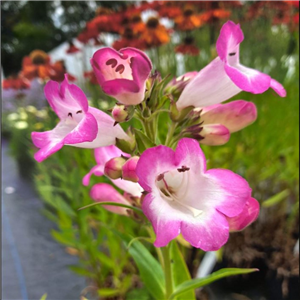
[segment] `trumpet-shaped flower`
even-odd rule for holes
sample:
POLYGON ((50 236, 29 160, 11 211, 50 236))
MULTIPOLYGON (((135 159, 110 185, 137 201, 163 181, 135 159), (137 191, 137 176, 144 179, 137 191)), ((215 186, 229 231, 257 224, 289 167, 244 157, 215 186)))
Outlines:
POLYGON ((91 60, 91 64, 93 68, 99 84, 105 93, 117 99, 121 103, 128 105, 136 105, 143 101, 146 87, 146 81, 150 74, 152 67, 151 61, 146 54, 139 50, 134 48, 125 48, 120 50, 119 52, 111 48, 102 48, 95 52, 91 60))
POLYGON ((34 156, 39 163, 60 149, 65 145, 69 145, 84 148, 95 148, 115 144, 116 138, 123 139, 128 139, 128 137, 119 125, 114 126, 114 121, 111 117, 99 110, 88 106, 88 101, 82 90, 74 84, 69 84, 66 75, 65 79, 60 86, 56 81, 49 81, 45 87, 45 95, 51 107, 58 116, 60 120, 58 124, 53 130, 44 132, 32 132, 32 138, 34 145, 40 149, 34 156))
POLYGON ((237 100, 224 104, 218 104, 202 108, 198 108, 194 109, 195 113, 200 112, 200 119, 201 123, 199 132, 195 133, 201 136, 200 142, 201 144, 214 145, 222 145, 226 143, 229 139, 231 133, 238 131, 246 127, 251 124, 256 120, 257 116, 257 111, 256 107, 254 103, 241 100, 237 100))
POLYGON ((142 154, 137 165, 136 171, 140 184, 148 194, 143 198, 142 209, 152 224, 156 235, 155 247, 165 247, 169 242, 180 234, 192 245, 205 251, 215 251, 225 244, 228 238, 230 227, 228 218, 235 218, 236 228, 240 229, 251 223, 257 217, 246 205, 253 206, 253 201, 256 205, 256 200, 251 200, 251 190, 246 180, 231 171, 222 169, 214 169, 206 170, 206 162, 205 157, 196 140, 186 138, 180 140, 175 151, 165 146, 159 146, 148 149, 142 154))
POLYGON ((228 21, 223 26, 216 44, 216 48, 218 53, 218 57, 200 71, 196 77, 189 83, 183 91, 177 103, 178 109, 182 109, 188 106, 203 107, 220 103, 232 97, 241 91, 246 91, 255 94, 260 94, 271 88, 281 97, 286 97, 286 92, 282 85, 268 75, 242 65, 239 61, 239 47, 244 38, 244 36, 239 24, 228 21))

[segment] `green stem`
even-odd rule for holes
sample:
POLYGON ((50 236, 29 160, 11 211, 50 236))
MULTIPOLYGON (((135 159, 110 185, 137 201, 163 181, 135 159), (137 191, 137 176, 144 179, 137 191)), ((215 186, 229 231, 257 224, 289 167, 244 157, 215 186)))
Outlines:
MULTIPOLYGON (((155 249, 157 253, 158 259, 160 263, 161 267, 162 266, 164 265, 164 261, 162 253, 161 248, 155 247, 155 249)), ((148 226, 146 228, 149 234, 149 236, 155 240, 156 238, 155 234, 154 233, 152 228, 148 226)))
POLYGON ((169 130, 166 138, 165 143, 166 146, 170 146, 172 142, 173 136, 174 138, 174 134, 177 124, 178 123, 172 122, 170 130, 169 130))
POLYGON ((166 295, 165 293, 166 299, 169 299, 171 295, 173 292, 172 273, 171 268, 171 263, 169 250, 169 246, 167 246, 162 248, 161 248, 164 261, 164 271, 165 277, 166 295))

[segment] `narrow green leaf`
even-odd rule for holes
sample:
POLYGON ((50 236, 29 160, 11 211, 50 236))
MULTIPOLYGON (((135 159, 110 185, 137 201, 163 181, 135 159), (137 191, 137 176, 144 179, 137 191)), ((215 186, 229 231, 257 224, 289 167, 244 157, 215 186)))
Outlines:
POLYGON ((98 295, 102 297, 111 297, 115 296, 119 294, 119 291, 115 289, 109 288, 103 288, 98 290, 98 295))
POLYGON ((154 240, 152 238, 146 237, 137 237, 135 238, 134 238, 128 243, 127 250, 130 248, 133 243, 139 240, 143 240, 149 243, 153 244, 154 240))
POLYGON ((198 288, 209 284, 219 279, 229 276, 243 274, 251 273, 259 270, 257 269, 252 269, 230 268, 226 268, 215 272, 203 278, 199 278, 187 281, 183 283, 176 287, 173 293, 170 297, 170 299, 173 299, 178 296, 183 294, 188 291, 197 289, 198 288))
MULTIPOLYGON (((176 290, 177 285, 178 286, 184 282, 191 280, 191 277, 182 254, 179 249, 178 245, 176 241, 172 241, 170 249, 170 253, 171 265, 172 273, 173 285, 176 290)), ((193 290, 190 290, 186 292, 175 298, 178 300, 185 300, 187 299, 192 300, 196 299, 195 294, 193 290)))
MULTIPOLYGON (((143 282, 151 295, 156 299, 164 299, 165 291, 165 280, 163 271, 161 266, 158 262, 152 255, 146 247, 138 241, 134 242, 129 249, 129 253, 133 258, 139 270, 140 276, 143 282)), ((116 231, 114 231, 123 241, 127 248, 132 238, 132 237, 116 231)))
POLYGON ((75 273, 79 275, 84 276, 89 278, 93 278, 95 275, 87 270, 87 269, 80 267, 76 265, 69 265, 68 268, 75 273))
POLYGON ((47 293, 45 293, 41 298, 40 300, 46 300, 47 296, 47 293))
POLYGON ((280 192, 268 199, 263 202, 262 205, 264 207, 270 207, 280 202, 286 198, 289 194, 289 190, 287 189, 280 192))
POLYGON ((93 203, 82 207, 77 210, 81 210, 98 205, 106 205, 117 206, 126 208, 131 209, 139 213, 143 213, 142 210, 136 207, 131 206, 119 203, 113 202, 96 202, 98 203, 93 203))

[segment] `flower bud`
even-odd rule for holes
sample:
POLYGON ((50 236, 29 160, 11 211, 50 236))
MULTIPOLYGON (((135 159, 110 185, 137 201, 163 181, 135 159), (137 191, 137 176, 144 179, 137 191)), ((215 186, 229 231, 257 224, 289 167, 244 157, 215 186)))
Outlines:
POLYGON ((111 179, 117 179, 122 177, 122 168, 126 160, 125 158, 121 156, 122 157, 116 157, 111 159, 107 162, 106 163, 104 169, 104 174, 110 178, 111 179))
POLYGON ((126 153, 131 153, 135 150, 136 146, 136 142, 135 135, 131 127, 129 127, 126 131, 126 133, 129 137, 129 139, 125 140, 124 139, 120 139, 116 138, 116 146, 121 150, 126 153))
POLYGON ((122 178, 126 180, 134 182, 138 182, 139 180, 139 178, 137 176, 135 171, 139 158, 138 156, 134 156, 134 157, 129 158, 125 163, 122 168, 122 178))
POLYGON ((134 106, 127 106, 120 104, 116 104, 112 111, 112 115, 115 121, 119 123, 125 122, 129 121, 132 117, 134 113, 134 106))

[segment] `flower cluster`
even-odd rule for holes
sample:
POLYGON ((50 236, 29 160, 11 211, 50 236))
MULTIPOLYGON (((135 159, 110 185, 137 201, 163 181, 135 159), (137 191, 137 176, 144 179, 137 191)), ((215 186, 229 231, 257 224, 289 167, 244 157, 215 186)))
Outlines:
MULTIPOLYGON (((91 175, 106 176, 122 193, 107 183, 99 183, 93 186, 90 193, 91 198, 98 202, 109 202, 105 207, 112 212, 133 217, 128 211, 128 207, 140 207, 156 233, 155 247, 163 247, 180 234, 193 246, 208 251, 217 250, 225 244, 231 231, 241 230, 250 224, 257 218, 259 211, 259 204, 251 195, 252 191, 246 180, 231 171, 222 169, 207 169, 205 156, 199 144, 220 145, 228 141, 231 134, 253 123, 258 115, 254 103, 241 100, 220 104, 242 91, 258 94, 272 88, 279 96, 284 97, 286 93, 282 85, 268 75, 242 65, 239 60, 239 47, 244 38, 243 33, 239 25, 229 21, 222 26, 216 45, 218 56, 208 65, 198 72, 192 72, 170 81, 167 85, 167 78, 162 79, 157 72, 151 74, 152 64, 146 53, 134 48, 123 48, 118 51, 111 48, 102 48, 95 52, 91 60, 95 76, 103 91, 117 101, 111 116, 89 105, 86 97, 80 88, 68 82, 67 75, 61 84, 51 80, 45 85, 45 94, 51 107, 61 120, 52 131, 32 133, 33 144, 40 150, 34 156, 39 163, 66 145, 95 149, 96 164, 83 179, 83 184, 88 186, 91 175), (157 129, 158 120, 163 117, 169 125, 169 131, 160 135, 157 129), (142 127, 130 126, 125 133, 119 123, 128 122, 134 118, 142 127)), ((89 28, 105 30, 106 19, 111 15, 99 13, 89 28)), ((185 17, 190 19, 183 24, 196 24, 191 12, 186 8, 185 17)), ((170 14, 176 21, 178 10, 170 3, 170 14)), ((130 30, 138 30, 139 26, 132 26, 130 30)), ((215 10, 210 14, 218 14, 215 10)))

